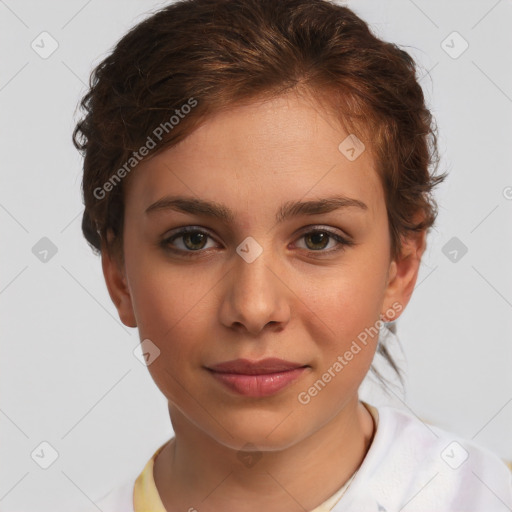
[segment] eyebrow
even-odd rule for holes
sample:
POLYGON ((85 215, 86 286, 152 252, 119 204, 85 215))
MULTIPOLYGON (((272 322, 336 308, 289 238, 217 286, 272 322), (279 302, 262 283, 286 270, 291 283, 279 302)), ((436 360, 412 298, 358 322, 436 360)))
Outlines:
MULTIPOLYGON (((191 197, 181 196, 166 196, 152 204, 144 211, 147 214, 159 211, 172 210, 180 212, 210 217, 218 219, 226 223, 233 222, 236 216, 234 212, 224 205, 211 201, 203 200, 191 197)), ((359 209, 361 211, 367 211, 368 207, 365 203, 357 199, 351 198, 341 195, 337 195, 315 200, 301 201, 290 201, 285 203, 281 206, 276 214, 276 222, 280 223, 292 217, 302 215, 315 215, 327 213, 340 209, 352 207, 359 209)))

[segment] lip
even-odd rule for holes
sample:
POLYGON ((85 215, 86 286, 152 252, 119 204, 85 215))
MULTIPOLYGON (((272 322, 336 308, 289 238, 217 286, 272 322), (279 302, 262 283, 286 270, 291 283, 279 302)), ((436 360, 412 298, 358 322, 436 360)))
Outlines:
POLYGON ((287 371, 306 366, 300 363, 292 362, 276 358, 267 358, 257 361, 253 361, 246 359, 238 359, 224 362, 208 367, 209 369, 219 373, 225 373, 251 375, 268 374, 287 371))
POLYGON ((286 387, 302 375, 309 366, 276 358, 267 358, 259 361, 252 361, 245 359, 238 359, 217 364, 207 368, 214 378, 222 383, 231 390, 242 395, 252 397, 261 397, 273 395, 286 387))

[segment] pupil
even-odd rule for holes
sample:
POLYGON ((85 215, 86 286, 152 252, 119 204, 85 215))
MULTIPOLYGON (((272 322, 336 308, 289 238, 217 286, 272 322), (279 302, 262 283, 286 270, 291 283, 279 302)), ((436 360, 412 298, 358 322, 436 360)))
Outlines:
MULTIPOLYGON (((191 241, 193 246, 197 245, 201 245, 202 240, 204 243, 204 235, 200 233, 192 233, 186 235, 186 239, 191 241)), ((192 248, 196 248, 198 247, 194 247, 192 248)))
POLYGON ((327 245, 321 241, 325 242, 329 239, 328 238, 325 233, 319 233, 321 232, 317 233, 314 233, 308 236, 309 239, 313 241, 313 245, 321 244, 321 248, 323 248, 327 245))

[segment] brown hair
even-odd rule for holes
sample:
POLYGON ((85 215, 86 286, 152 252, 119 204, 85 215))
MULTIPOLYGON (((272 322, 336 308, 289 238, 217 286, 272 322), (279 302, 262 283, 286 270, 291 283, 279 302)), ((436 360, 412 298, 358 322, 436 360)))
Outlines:
MULTIPOLYGON (((89 90, 80 103, 85 115, 77 124, 73 133, 73 143, 84 154, 83 197, 85 207, 82 223, 83 234, 95 252, 99 253, 102 247, 122 255, 124 209, 123 184, 144 153, 148 158, 184 139, 210 115, 246 102, 274 97, 289 91, 305 92, 329 109, 348 131, 363 141, 371 151, 385 194, 391 241, 391 258, 399 256, 404 236, 429 229, 437 217, 437 207, 430 191, 447 176, 436 176, 428 170, 438 165, 436 128, 417 78, 415 63, 408 53, 372 34, 367 24, 348 8, 325 0, 180 0, 158 11, 131 29, 91 74, 89 90), (157 148, 145 151, 151 139, 157 148), (110 230, 114 236, 111 243, 107 234, 110 230)), ((379 344, 379 351, 402 377, 384 345, 379 344)))

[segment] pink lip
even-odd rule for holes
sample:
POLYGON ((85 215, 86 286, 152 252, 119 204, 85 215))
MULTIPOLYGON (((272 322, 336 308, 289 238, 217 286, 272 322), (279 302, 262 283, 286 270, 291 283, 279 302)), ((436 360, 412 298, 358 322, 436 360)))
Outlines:
POLYGON ((268 358, 260 361, 251 361, 244 359, 239 359, 218 364, 207 368, 214 377, 232 390, 243 395, 253 397, 259 397, 268 396, 276 393, 284 388, 299 377, 305 370, 307 366, 296 363, 274 358, 268 358))

